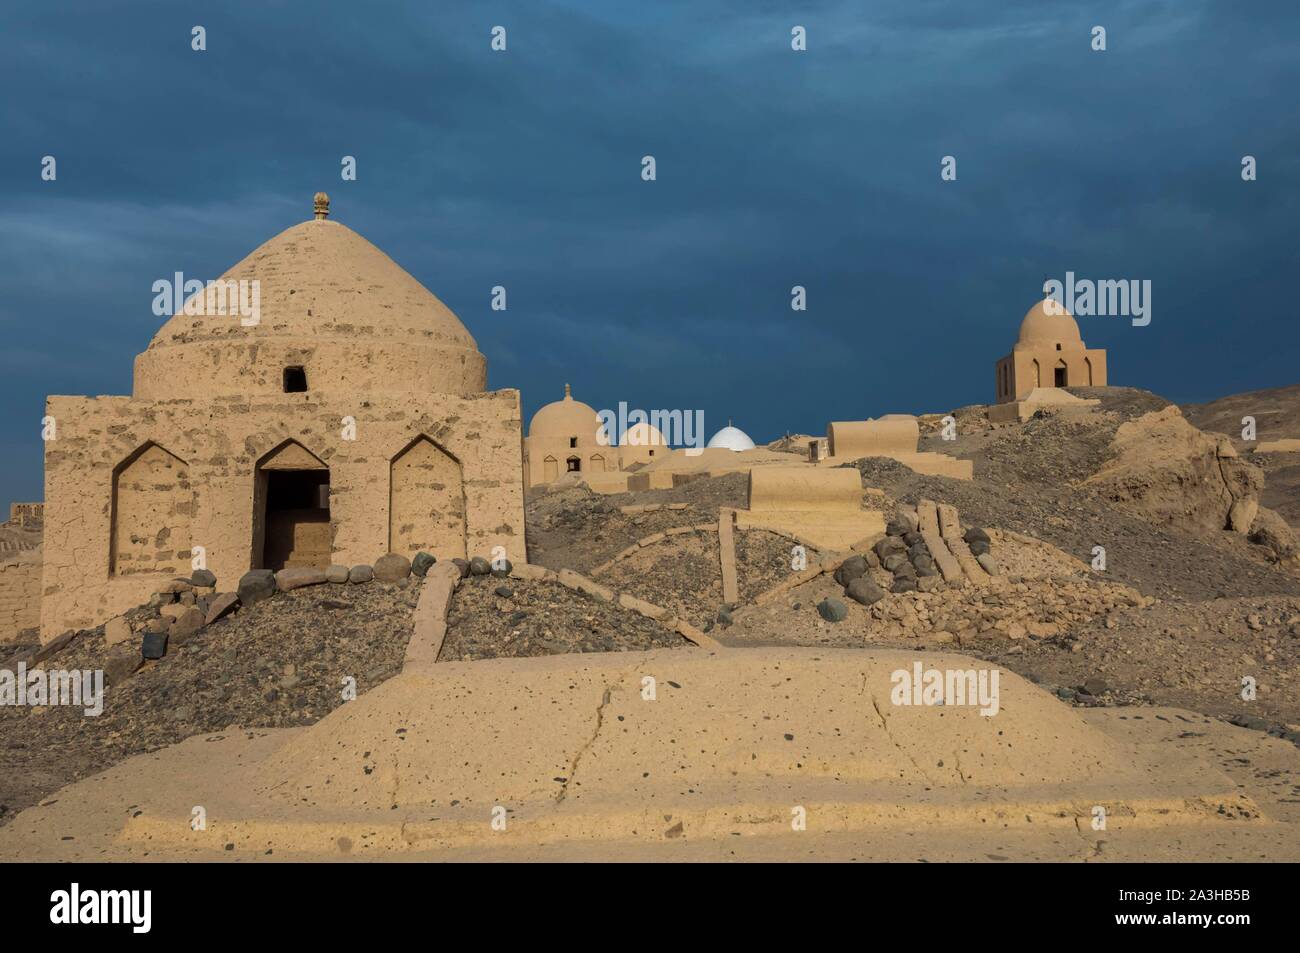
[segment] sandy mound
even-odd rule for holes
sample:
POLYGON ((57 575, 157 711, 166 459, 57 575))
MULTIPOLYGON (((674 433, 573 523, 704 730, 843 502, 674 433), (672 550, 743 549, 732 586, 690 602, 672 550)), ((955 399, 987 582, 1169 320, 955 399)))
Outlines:
POLYGON ((1177 407, 1171 406, 1120 425, 1111 444, 1112 459, 1085 482, 1110 502, 1133 507, 1152 518, 1211 529, 1233 529, 1246 534, 1256 515, 1264 476, 1260 469, 1240 459, 1228 438, 1201 432, 1186 421, 1177 407))
POLYGON ((228 859, 433 856, 458 849, 504 848, 522 855, 543 845, 578 846, 589 856, 620 855, 678 840, 724 846, 735 836, 784 838, 789 857, 805 854, 791 821, 804 816, 808 835, 909 832, 912 854, 943 853, 997 829, 1064 858, 1079 853, 1095 805, 1106 806, 1111 830, 1157 831, 1164 850, 1204 843, 1185 827, 1239 828, 1270 824, 1219 770, 1171 750, 1118 741, 1039 689, 1005 671, 999 673, 997 713, 986 717, 977 706, 894 705, 897 669, 987 670, 988 666, 961 655, 784 649, 700 653, 664 652, 447 664, 399 676, 311 727, 253 736, 195 739, 67 788, 53 801, 26 812, 0 834, 0 857, 228 859), (190 830, 191 806, 206 809, 207 829, 190 830))

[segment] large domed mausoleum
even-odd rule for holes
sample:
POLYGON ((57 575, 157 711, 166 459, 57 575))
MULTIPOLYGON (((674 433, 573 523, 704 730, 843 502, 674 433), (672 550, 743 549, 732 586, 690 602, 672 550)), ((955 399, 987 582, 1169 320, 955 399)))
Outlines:
POLYGON ((486 391, 486 360, 458 316, 379 248, 329 216, 329 199, 317 193, 313 218, 272 237, 216 280, 188 295, 135 360, 132 397, 48 397, 47 410, 58 435, 45 443, 45 528, 41 637, 96 624, 146 600, 174 577, 207 567, 228 592, 248 569, 372 563, 383 554, 428 551, 440 559, 491 554, 499 546, 512 561, 525 559, 519 392, 486 391))

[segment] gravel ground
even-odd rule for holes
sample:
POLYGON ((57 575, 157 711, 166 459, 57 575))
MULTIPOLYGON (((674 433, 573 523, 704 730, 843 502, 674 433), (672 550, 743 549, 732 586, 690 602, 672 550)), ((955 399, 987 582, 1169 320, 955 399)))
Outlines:
MULTIPOLYGON (((1079 390, 1079 395, 1106 394, 1101 411, 1083 418, 1043 416, 1020 425, 988 430, 972 425, 970 434, 959 428, 959 440, 947 445, 958 455, 975 460, 975 481, 921 476, 891 459, 870 458, 854 462, 866 486, 881 487, 892 499, 912 504, 924 497, 957 505, 963 524, 1005 528, 1042 539, 1081 559, 1090 560, 1093 546, 1102 545, 1107 549, 1108 576, 1149 595, 1188 601, 1264 595, 1300 595, 1300 580, 1270 566, 1262 549, 1235 534, 1159 524, 1111 505, 1076 484, 1096 471, 1106 460, 1111 439, 1121 422, 1168 404, 1158 397, 1131 389, 1079 390)), ((929 438, 932 450, 943 449, 937 438, 929 438)))
POLYGON ((450 607, 447 633, 439 661, 461 661, 505 657, 523 657, 594 652, 626 652, 668 647, 691 648, 680 636, 637 614, 564 587, 558 583, 486 576, 469 576, 457 588, 450 607), (502 588, 511 594, 498 594, 502 588))
MULTIPOLYGON (((671 537, 643 549, 598 575, 596 581, 668 609, 706 632, 714 623, 723 604, 718 536, 710 531, 671 537)), ((738 590, 741 603, 747 602, 787 578, 794 571, 791 565, 795 541, 771 531, 738 529, 735 533, 738 590)), ((808 550, 807 557, 809 564, 815 563, 819 555, 816 550, 808 550)))
MULTIPOLYGON (((158 749, 192 735, 233 729, 293 726, 313 723, 343 703, 343 678, 354 677, 359 695, 401 670, 419 588, 372 584, 356 586, 317 585, 283 593, 217 621, 161 660, 150 662, 121 684, 106 688, 102 715, 87 718, 80 707, 0 707, 0 823, 59 787, 102 770, 133 755, 158 749)), ((103 626, 84 633, 44 664, 49 669, 98 669, 104 654, 103 626)))
POLYGON ((697 480, 670 490, 608 495, 596 494, 585 486, 569 486, 546 492, 531 491, 526 503, 528 562, 557 569, 570 568, 585 574, 644 537, 669 528, 717 522, 721 506, 744 508, 747 504, 747 477, 743 474, 730 474, 723 477, 697 480), (619 508, 625 506, 684 502, 686 509, 623 514, 619 508))

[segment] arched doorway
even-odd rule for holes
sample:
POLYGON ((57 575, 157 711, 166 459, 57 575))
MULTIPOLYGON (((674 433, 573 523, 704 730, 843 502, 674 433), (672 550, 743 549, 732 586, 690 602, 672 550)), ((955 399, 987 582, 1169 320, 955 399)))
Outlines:
POLYGON ((1068 371, 1067 366, 1063 360, 1059 360, 1054 369, 1054 386, 1060 388, 1068 387, 1068 371))
POLYGON ((392 459, 390 473, 390 518, 389 551, 410 557, 424 550, 440 559, 465 558, 466 552, 465 499, 461 463, 427 436, 420 435, 392 459))
POLYGON ((558 479, 558 460, 553 456, 549 455, 543 460, 544 482, 550 483, 558 479))
POLYGON ((255 474, 252 566, 274 570, 293 567, 328 568, 332 554, 332 531, 329 506, 330 474, 326 464, 296 441, 288 440, 259 460, 255 474))

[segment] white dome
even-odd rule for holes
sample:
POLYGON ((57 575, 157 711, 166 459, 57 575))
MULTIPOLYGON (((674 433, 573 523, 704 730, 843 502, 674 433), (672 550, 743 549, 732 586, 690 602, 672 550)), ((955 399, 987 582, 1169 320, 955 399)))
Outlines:
POLYGON ((708 442, 707 448, 715 448, 728 449, 736 452, 754 449, 755 445, 751 438, 738 428, 730 425, 719 430, 708 442))

